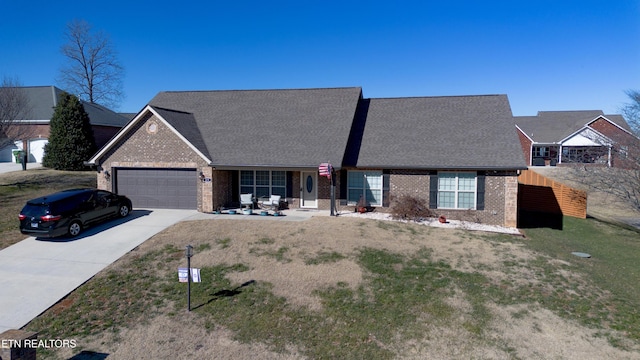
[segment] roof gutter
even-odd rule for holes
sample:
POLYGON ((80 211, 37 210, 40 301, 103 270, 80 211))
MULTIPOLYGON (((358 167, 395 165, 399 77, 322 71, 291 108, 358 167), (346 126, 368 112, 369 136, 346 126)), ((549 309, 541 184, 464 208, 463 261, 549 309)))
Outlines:
MULTIPOLYGON (((212 163, 208 164, 216 170, 240 170, 273 169, 295 171, 299 171, 313 169, 317 170, 320 164, 314 165, 284 165, 272 164, 266 165, 262 164, 244 165, 239 165, 217 164, 212 163)), ((342 166, 334 166, 334 170, 340 170, 342 166)))
POLYGON ((444 165, 422 166, 399 166, 377 165, 368 165, 364 166, 352 167, 350 169, 358 170, 361 169, 378 169, 401 170, 464 170, 468 171, 472 170, 489 171, 497 171, 520 170, 525 170, 529 168, 525 165, 501 166, 450 166, 444 165))

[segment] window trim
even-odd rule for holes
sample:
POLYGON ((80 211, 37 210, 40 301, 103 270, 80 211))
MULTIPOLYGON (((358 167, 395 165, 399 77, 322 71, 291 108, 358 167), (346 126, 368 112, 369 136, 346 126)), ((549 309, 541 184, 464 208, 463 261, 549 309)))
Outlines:
POLYGON ((437 202, 436 204, 438 209, 453 210, 478 210, 478 190, 479 176, 477 172, 473 171, 439 171, 437 174, 437 187, 436 191, 437 197, 437 202), (474 191, 466 190, 459 190, 459 174, 473 174, 474 184, 474 191), (441 174, 455 174, 455 184, 453 190, 440 190, 440 184, 441 174), (459 193, 473 193, 473 207, 469 208, 465 207, 458 207, 459 201, 459 193), (445 207, 441 205, 441 192, 454 192, 454 207, 445 207))
POLYGON ((273 188, 279 188, 283 189, 283 193, 282 198, 286 198, 287 188, 287 172, 284 170, 269 170, 258 169, 254 170, 239 170, 238 173, 238 188, 239 194, 243 194, 242 189, 244 187, 252 187, 252 193, 255 198, 257 195, 257 188, 268 188, 269 195, 273 195, 273 188), (257 171, 264 171, 269 173, 269 185, 257 185, 257 171), (273 172, 280 172, 284 173, 284 185, 273 185, 273 172), (242 180, 242 172, 252 172, 252 185, 243 185, 242 180))
POLYGON ((347 183, 346 192, 345 196, 347 201, 347 205, 357 205, 357 201, 350 201, 349 194, 351 190, 360 190, 363 192, 361 194, 364 198, 368 205, 374 207, 382 207, 384 203, 384 186, 385 178, 382 170, 347 170, 347 183), (371 174, 374 173, 380 178, 380 188, 375 188, 367 187, 366 176, 367 173, 371 174), (355 187, 351 186, 349 173, 360 173, 363 177, 363 187, 355 187), (375 190, 379 190, 380 194, 380 203, 375 203, 371 202, 370 199, 366 198, 366 189, 375 190))
POLYGON ((551 148, 550 146, 538 145, 534 145, 532 151, 533 155, 531 156, 534 158, 549 158, 551 153, 551 148), (542 152, 539 150, 543 150, 542 152))

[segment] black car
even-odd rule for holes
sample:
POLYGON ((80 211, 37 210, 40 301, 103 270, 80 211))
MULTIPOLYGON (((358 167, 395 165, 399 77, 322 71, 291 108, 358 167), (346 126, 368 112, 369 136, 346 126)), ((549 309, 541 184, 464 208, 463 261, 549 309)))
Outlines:
POLYGON ((130 198, 107 191, 87 188, 89 189, 78 189, 66 190, 34 199, 28 201, 19 214, 21 234, 51 238, 66 235, 73 237, 77 236, 86 226, 114 217, 126 217, 131 212, 132 204, 130 198))

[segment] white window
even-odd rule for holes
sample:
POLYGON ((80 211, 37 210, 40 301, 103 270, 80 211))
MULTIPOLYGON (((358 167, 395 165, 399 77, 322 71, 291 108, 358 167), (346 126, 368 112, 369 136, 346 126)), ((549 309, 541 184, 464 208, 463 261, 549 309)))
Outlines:
POLYGON ((381 171, 349 171, 348 174, 347 184, 348 192, 347 196, 348 204, 353 205, 357 204, 361 197, 365 201, 367 205, 374 206, 382 206, 383 188, 383 176, 381 171))
POLYGON ((258 171, 246 170, 240 170, 240 194, 252 193, 256 198, 264 197, 268 197, 271 195, 280 195, 282 198, 286 197, 286 172, 284 171, 256 170, 258 171))
POLYGON ((438 172, 438 188, 437 207, 447 209, 476 209, 477 188, 476 172, 438 172))

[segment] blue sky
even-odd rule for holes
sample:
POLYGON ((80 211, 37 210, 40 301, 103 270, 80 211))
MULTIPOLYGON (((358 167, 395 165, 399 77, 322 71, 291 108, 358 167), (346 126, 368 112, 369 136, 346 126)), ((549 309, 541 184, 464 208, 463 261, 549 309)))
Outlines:
POLYGON ((159 91, 337 87, 361 85, 365 97, 384 97, 505 94, 509 96, 514 115, 533 115, 540 110, 567 110, 598 109, 615 114, 627 100, 624 90, 640 89, 640 1, 623 0, 589 1, 538 0, 470 1, 332 1, 181 1, 24 1, 0 0, 0 7, 5 16, 0 24, 0 76, 16 77, 24 86, 53 85, 64 60, 60 52, 66 23, 73 19, 84 19, 96 29, 109 34, 125 70, 124 90, 126 97, 118 111, 137 112, 159 91))

